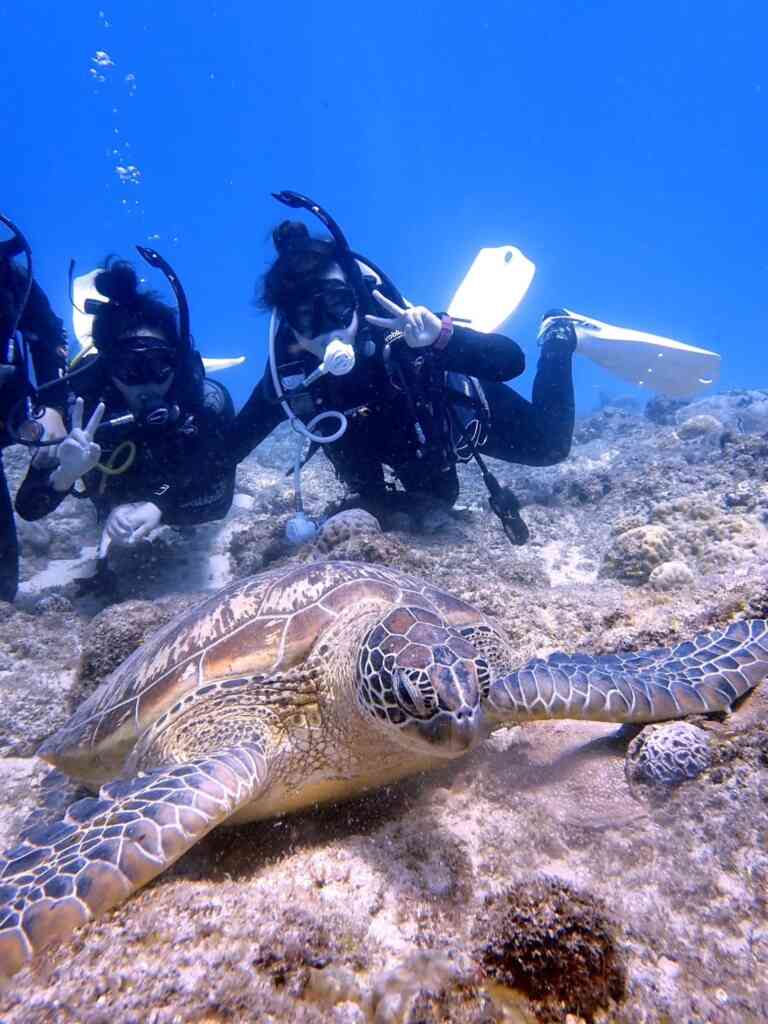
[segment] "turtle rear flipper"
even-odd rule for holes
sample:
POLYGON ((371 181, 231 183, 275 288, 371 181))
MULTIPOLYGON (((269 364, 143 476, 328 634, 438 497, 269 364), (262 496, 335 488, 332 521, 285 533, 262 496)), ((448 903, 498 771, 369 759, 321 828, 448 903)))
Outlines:
POLYGON ((77 927, 115 906, 164 870, 217 825, 229 818, 238 808, 254 799, 267 783, 267 763, 257 745, 233 746, 209 755, 103 786, 99 795, 73 803, 62 820, 54 824, 32 829, 22 835, 22 842, 0 859, 0 982, 9 978, 42 949, 67 938, 77 927))
POLYGON ((521 669, 495 678, 486 705, 489 716, 498 723, 553 718, 564 718, 637 723, 663 721, 698 714, 725 710, 768 675, 768 620, 754 619, 737 622, 725 629, 703 634, 674 647, 639 653, 621 652, 605 656, 553 654, 548 659, 534 659, 521 669))

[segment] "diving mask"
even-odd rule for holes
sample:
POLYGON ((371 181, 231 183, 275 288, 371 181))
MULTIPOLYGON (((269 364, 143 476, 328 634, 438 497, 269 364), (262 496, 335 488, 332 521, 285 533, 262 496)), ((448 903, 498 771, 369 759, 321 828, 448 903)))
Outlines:
POLYGON ((133 386, 153 383, 164 384, 177 369, 178 357, 175 349, 158 342, 157 338, 135 336, 130 339, 130 346, 115 354, 110 361, 110 374, 124 385, 133 386))
POLYGON ((296 332, 304 337, 309 338, 347 328, 351 325, 358 304, 354 289, 344 281, 331 279, 321 281, 311 290, 304 295, 289 309, 285 311, 285 317, 288 323, 296 332))

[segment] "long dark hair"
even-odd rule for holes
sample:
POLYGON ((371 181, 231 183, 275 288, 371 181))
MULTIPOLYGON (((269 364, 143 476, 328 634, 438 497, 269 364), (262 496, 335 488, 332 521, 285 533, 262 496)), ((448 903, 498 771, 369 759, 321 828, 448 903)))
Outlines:
POLYGON ((95 278, 96 289, 110 301, 101 305, 94 317, 92 334, 95 346, 99 354, 105 378, 109 377, 110 358, 119 351, 121 344, 130 344, 129 335, 138 328, 145 327, 160 330, 169 345, 178 351, 178 365, 171 391, 183 409, 192 410, 202 405, 204 372, 198 352, 180 336, 176 310, 161 300, 155 292, 140 289, 137 275, 131 263, 110 256, 105 262, 105 270, 95 278))
POLYGON ((110 257, 105 262, 105 269, 95 279, 96 289, 110 301, 101 305, 94 318, 92 334, 95 346, 99 353, 108 359, 118 348, 122 339, 137 328, 143 326, 160 330, 171 347, 178 348, 182 345, 178 327, 176 311, 161 300, 157 294, 151 291, 141 291, 135 270, 130 263, 110 257))
POLYGON ((323 277, 338 261, 338 253, 334 242, 310 236, 308 229, 303 222, 286 220, 280 223, 272 232, 273 243, 278 254, 271 267, 264 276, 257 304, 267 310, 277 309, 283 311, 291 307, 306 290, 309 283, 323 277))

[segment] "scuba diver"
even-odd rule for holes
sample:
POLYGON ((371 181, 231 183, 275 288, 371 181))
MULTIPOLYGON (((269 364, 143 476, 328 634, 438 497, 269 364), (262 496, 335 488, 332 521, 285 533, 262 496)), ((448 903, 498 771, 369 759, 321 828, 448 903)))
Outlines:
POLYGON ((568 318, 550 315, 540 340, 541 349, 531 402, 504 384, 524 372, 525 359, 520 346, 501 334, 476 332, 450 317, 407 302, 389 278, 371 260, 352 251, 336 222, 311 199, 289 191, 274 196, 288 207, 306 209, 322 220, 331 239, 312 237, 303 222, 284 221, 272 232, 277 257, 265 276, 262 301, 271 314, 268 368, 233 425, 233 451, 241 460, 285 418, 310 446, 307 456, 296 455, 297 514, 289 525, 288 538, 297 541, 311 538, 314 526, 303 513, 299 480, 300 466, 321 446, 357 505, 370 510, 386 524, 389 513, 452 506, 459 495, 457 462, 476 460, 489 491, 489 502, 513 544, 523 544, 529 535, 515 497, 488 469, 483 456, 531 466, 550 466, 568 457, 574 425, 574 399, 571 365, 577 339, 568 318), (396 490, 384 477, 388 466, 404 490, 396 490))
POLYGON ((34 386, 32 376, 37 384, 56 380, 65 372, 67 349, 66 333, 62 322, 53 312, 47 297, 33 276, 31 250, 21 231, 6 217, 0 213, 0 220, 13 234, 12 238, 0 243, 0 601, 14 601, 19 581, 18 543, 11 500, 2 464, 2 449, 19 441, 11 424, 13 411, 27 402, 34 386), (23 254, 27 265, 23 271, 14 259, 23 254))
POLYGON ((235 410, 225 387, 207 378, 190 334, 188 307, 179 280, 168 264, 153 250, 138 247, 142 258, 165 273, 177 297, 178 314, 151 292, 140 291, 135 271, 127 262, 108 260, 104 269, 95 276, 95 298, 86 299, 84 313, 92 316, 93 349, 82 359, 81 367, 69 373, 45 399, 63 410, 68 429, 55 448, 51 443, 39 448, 16 497, 16 511, 27 520, 39 519, 54 510, 69 493, 90 498, 104 524, 99 565, 104 572, 110 543, 133 545, 161 524, 192 525, 222 518, 231 506, 234 489, 234 464, 223 447, 235 410), (82 490, 73 489, 78 479, 82 490))

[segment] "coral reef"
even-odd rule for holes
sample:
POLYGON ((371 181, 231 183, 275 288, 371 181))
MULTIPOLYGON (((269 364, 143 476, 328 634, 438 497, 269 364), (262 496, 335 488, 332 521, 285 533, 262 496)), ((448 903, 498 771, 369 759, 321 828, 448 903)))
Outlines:
POLYGON ((664 529, 674 540, 675 554, 699 571, 705 571, 728 565, 735 566, 750 559, 768 547, 768 533, 758 514, 744 512, 744 504, 727 507, 723 500, 706 492, 697 492, 683 497, 659 503, 650 511, 650 520, 655 527, 664 529))
POLYGON ((708 734, 704 729, 685 721, 646 726, 630 743, 625 763, 627 778, 631 786, 666 786, 678 784, 695 778, 708 768, 712 759, 711 743, 708 734))
POLYGON ((681 440, 688 441, 702 438, 713 437, 719 438, 723 431, 723 424, 715 417, 708 414, 700 413, 682 421, 677 429, 677 435, 681 440))
POLYGON ((614 934, 614 926, 608 921, 605 910, 594 900, 556 879, 543 878, 520 882, 487 901, 486 918, 474 933, 480 944, 476 954, 486 976, 509 988, 522 990, 535 1004, 540 1021, 564 1022, 567 1014, 577 1014, 591 1023, 596 1013, 623 999, 626 989, 626 973, 614 934))
POLYGON ((93 618, 84 632, 77 682, 70 696, 70 703, 75 706, 88 695, 149 636, 185 608, 199 600, 203 595, 171 597, 155 601, 128 601, 110 606, 93 618))
POLYGON ((616 535, 611 547, 606 551, 601 569, 601 575, 612 577, 632 583, 645 583, 656 568, 672 559, 676 552, 672 533, 662 526, 655 525, 635 526, 616 535))
POLYGON ((660 591, 669 591, 679 589, 693 582, 694 575, 686 563, 680 560, 673 560, 659 565, 650 573, 649 582, 654 589, 660 591))
POLYGON ((677 414, 689 404, 687 400, 675 399, 660 395, 655 395, 645 406, 644 414, 647 419, 659 426, 665 426, 674 425, 677 421, 677 414))
MULTIPOLYGON (((486 942, 491 903, 511 888, 547 877, 594 907, 610 906, 617 963, 626 969, 626 998, 594 1012, 595 1020, 621 1024, 673 1021, 761 1024, 768 1018, 768 853, 764 847, 768 824, 768 696, 762 687, 723 721, 704 722, 710 753, 709 769, 680 785, 629 783, 625 755, 635 733, 610 724, 551 721, 499 731, 482 749, 432 775, 414 778, 345 805, 214 832, 131 901, 81 932, 74 943, 51 950, 0 993, 0 1019, 11 1024, 207 1021, 394 1022, 534 1021, 547 1013, 564 1015, 563 1005, 538 1003, 483 974, 472 955, 486 942)), ((557 650, 603 652, 664 646, 746 615, 768 616, 768 438, 768 393, 732 393, 642 416, 610 406, 579 422, 571 457, 556 467, 518 467, 489 460, 492 471, 519 496, 532 538, 524 549, 510 546, 487 507, 487 495, 475 468, 460 466, 461 507, 434 532, 375 531, 322 551, 281 547, 280 538, 294 505, 289 469, 296 439, 282 428, 238 469, 237 502, 223 524, 162 532, 145 549, 120 554, 120 598, 140 604, 132 637, 112 596, 80 592, 72 578, 90 571, 98 532, 89 504, 70 499, 38 530, 22 531, 22 591, 15 606, 0 605, 0 845, 9 846, 29 818, 59 816, 76 789, 32 755, 41 740, 65 721, 78 687, 91 688, 170 606, 278 560, 336 557, 380 558, 433 581, 498 618, 510 638, 516 663, 557 650), (668 531, 672 552, 649 570, 646 584, 597 572, 622 535, 650 527, 668 531), (721 421, 724 434, 681 440, 676 427, 698 414, 721 421), (684 562, 692 578, 658 590, 659 582, 680 578, 676 562, 684 562)), ((302 473, 306 512, 315 518, 344 492, 320 453, 302 473)), ((28 457, 12 449, 4 457, 15 483, 28 457)))
POLYGON ((335 514, 325 521, 320 528, 315 542, 318 552, 327 555, 333 549, 351 539, 363 536, 376 536, 381 534, 381 527, 375 516, 362 509, 349 509, 335 514))

